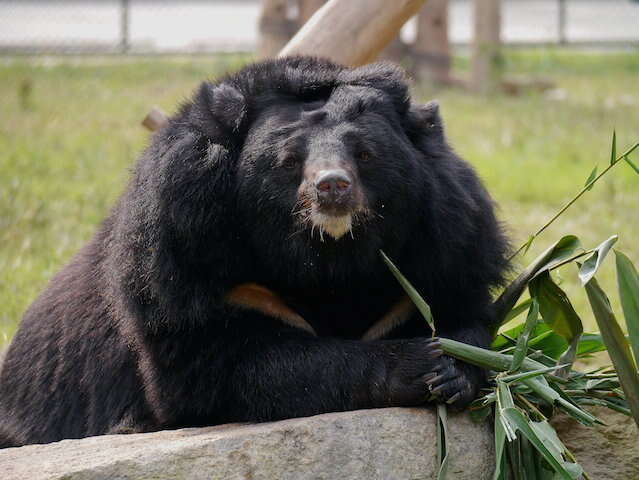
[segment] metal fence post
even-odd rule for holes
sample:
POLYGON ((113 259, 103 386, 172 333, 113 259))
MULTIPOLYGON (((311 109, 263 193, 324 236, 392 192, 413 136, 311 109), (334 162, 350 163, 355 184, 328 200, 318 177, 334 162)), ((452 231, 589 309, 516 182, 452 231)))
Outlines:
POLYGON ((130 47, 129 30, 129 16, 130 0, 121 0, 120 31, 121 38, 120 39, 120 49, 121 53, 127 53, 130 47))

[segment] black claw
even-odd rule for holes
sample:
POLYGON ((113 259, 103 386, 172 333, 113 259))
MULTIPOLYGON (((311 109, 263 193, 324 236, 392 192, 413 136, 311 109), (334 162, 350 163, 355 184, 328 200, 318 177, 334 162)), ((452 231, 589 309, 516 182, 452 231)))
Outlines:
POLYGON ((457 392, 457 393, 447 400, 446 403, 450 405, 451 404, 452 404, 456 401, 461 397, 461 392, 457 392))
POLYGON ((435 373, 428 373, 422 377, 423 381, 424 381, 427 383, 431 380, 435 378, 438 375, 435 373))
POLYGON ((443 377, 443 375, 436 375, 436 376, 428 380, 426 380, 426 382, 428 385, 432 385, 440 381, 443 377))
POLYGON ((433 371, 438 372, 441 370, 448 368, 448 365, 446 365, 442 363, 435 365, 432 369, 433 371))
POLYGON ((433 395, 437 395, 438 394, 443 390, 446 385, 447 384, 441 384, 431 390, 431 392, 433 395))
POLYGON ((443 351, 439 350, 434 350, 436 351, 428 352, 427 354, 427 358, 429 359, 433 359, 441 357, 443 355, 443 351))

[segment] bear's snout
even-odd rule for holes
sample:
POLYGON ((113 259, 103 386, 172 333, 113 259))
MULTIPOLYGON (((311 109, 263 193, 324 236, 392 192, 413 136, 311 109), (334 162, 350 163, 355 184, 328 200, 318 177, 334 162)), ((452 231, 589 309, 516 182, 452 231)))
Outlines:
POLYGON ((352 180, 346 171, 341 169, 333 169, 329 170, 321 170, 318 172, 314 183, 317 194, 318 202, 321 208, 330 211, 342 210, 351 203, 352 195, 352 180))

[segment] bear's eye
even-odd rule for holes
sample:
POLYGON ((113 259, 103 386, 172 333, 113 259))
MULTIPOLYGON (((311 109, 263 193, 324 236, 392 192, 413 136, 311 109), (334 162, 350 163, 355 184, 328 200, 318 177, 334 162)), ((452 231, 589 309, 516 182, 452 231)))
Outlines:
POLYGON ((358 150, 355 156, 358 161, 364 163, 369 162, 371 157, 370 153, 364 150, 360 150, 359 152, 358 150))
POLYGON ((291 170, 297 167, 298 163, 298 159, 293 155, 287 155, 281 162, 281 166, 287 170, 291 170))

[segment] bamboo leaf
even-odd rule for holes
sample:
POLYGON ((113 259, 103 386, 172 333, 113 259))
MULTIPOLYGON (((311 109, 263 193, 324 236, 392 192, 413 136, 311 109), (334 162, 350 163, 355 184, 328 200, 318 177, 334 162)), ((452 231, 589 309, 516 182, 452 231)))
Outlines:
POLYGON ((534 236, 536 235, 530 235, 523 247, 523 254, 525 255, 528 251, 532 245, 532 244, 536 237, 534 236))
POLYGON ((495 411, 494 430, 495 446, 495 462, 496 460, 495 471, 493 476, 493 480, 506 480, 506 474, 505 470, 506 460, 505 450, 506 434, 500 415, 500 409, 496 408, 495 411))
POLYGON ((579 278, 584 286, 595 274, 613 245, 615 244, 618 239, 618 235, 613 235, 595 248, 593 252, 583 263, 579 270, 579 278))
POLYGON ((558 461, 565 462, 562 455, 565 450, 565 447, 559 438, 554 428, 546 421, 540 421, 536 422, 530 422, 530 426, 535 432, 539 438, 558 461))
POLYGON ((561 262, 571 257, 581 246, 579 239, 573 235, 569 235, 562 238, 536 258, 503 292, 495 302, 496 323, 493 327, 493 333, 495 333, 504 320, 508 312, 512 309, 532 278, 540 272, 544 271, 561 262))
MULTIPOLYGON (((546 373, 548 373, 556 369, 557 367, 553 365, 553 366, 543 368, 535 370, 528 371, 516 374, 500 377, 500 381, 507 383, 511 383, 523 380, 537 376, 546 373)), ((559 367, 565 366, 564 364, 559 367)))
POLYGON ((501 413, 503 418, 510 424, 512 428, 522 433, 527 439, 562 478, 568 480, 574 480, 569 471, 564 467, 563 462, 558 460, 546 446, 529 424, 529 420, 516 408, 510 407, 504 409, 501 413))
POLYGON ((510 310, 504 319, 504 323, 508 322, 519 316, 520 314, 529 309, 532 299, 529 298, 524 301, 520 303, 510 310))
POLYGON ((639 166, 638 166, 632 161, 630 159, 626 154, 624 157, 624 159, 633 170, 638 174, 639 174, 639 166))
POLYGON ((554 359, 556 363, 569 346, 569 345, 565 338, 558 334, 544 323, 541 324, 549 330, 544 331, 540 328, 537 330, 541 332, 529 341, 529 347, 536 350, 540 351, 548 357, 554 359))
POLYGON ((594 183, 591 184, 596 177, 598 168, 596 165, 591 172, 589 176, 584 185, 586 189, 590 191, 594 185, 594 183))
POLYGON ((556 405, 581 423, 590 426, 594 425, 596 423, 603 423, 596 418, 596 417, 574 405, 561 397, 561 395, 551 387, 543 382, 544 377, 532 377, 534 378, 523 379, 522 382, 534 391, 537 395, 551 405, 556 405))
POLYGON ((524 469, 523 460, 521 453, 521 443, 522 435, 518 434, 515 439, 507 443, 508 455, 510 470, 513 474, 513 480, 528 480, 526 473, 524 469))
POLYGON ((441 403, 437 405, 437 414, 438 422, 437 426, 438 438, 438 454, 439 468, 437 476, 437 480, 446 480, 447 476, 449 461, 449 451, 447 442, 448 438, 447 415, 446 405, 441 403))
POLYGON ((380 253, 384 261, 392 273, 406 292, 422 315, 430 327, 433 333, 433 337, 435 334, 435 324, 430 307, 417 291, 403 275, 390 259, 388 258, 384 252, 380 250, 380 253))
POLYGON ((472 420, 476 423, 483 423, 493 412, 492 404, 491 403, 484 405, 477 403, 473 402, 469 408, 469 414, 472 420))
POLYGON ((532 301, 523 331, 518 338, 516 347, 513 353, 513 360, 509 371, 514 372, 520 369, 522 363, 528 349, 528 343, 530 335, 537 323, 539 314, 539 305, 535 298, 533 297, 532 301))
MULTIPOLYGON (((439 340, 445 354, 486 369, 498 371, 507 371, 510 367, 512 363, 512 355, 503 354, 446 338, 440 337, 439 340)), ((525 357, 522 363, 522 370, 528 371, 540 369, 546 366, 527 357, 525 357)))
POLYGON ((596 320, 621 384, 635 421, 639 428, 639 377, 627 342, 619 325, 616 320, 607 297, 597 282, 594 276, 585 286, 589 301, 596 320))
POLYGON ((630 339, 630 345, 634 354, 635 365, 639 365, 639 275, 630 259, 620 251, 615 250, 618 287, 621 303, 630 339))
POLYGON ((520 436, 519 440, 521 449, 523 468, 526 473, 526 479, 537 480, 536 476, 535 457, 538 456, 533 445, 523 436, 520 436))
POLYGON ((639 147, 639 142, 637 142, 634 144, 624 152, 621 156, 624 157, 629 157, 630 154, 639 147))
POLYGON ((616 132, 617 131, 613 130, 612 144, 611 151, 610 165, 614 164, 617 158, 616 153, 616 132))
MULTIPOLYGON (((568 347, 558 360, 559 363, 571 365, 576 357, 578 345, 583 330, 583 326, 581 320, 576 312, 567 296, 563 290, 553 282, 548 271, 544 271, 532 280, 529 286, 532 297, 537 299, 543 320, 558 334, 565 338, 568 343, 568 347)), ((557 371, 565 376, 570 368, 557 371)))
MULTIPOLYGON (((551 359, 557 360, 561 355, 568 348, 568 344, 564 338, 556 333, 545 322, 541 322, 536 325, 531 335, 528 345, 529 349, 538 350, 551 359)), ((526 323, 522 323, 503 332, 495 338, 491 346, 492 350, 500 351, 516 343, 512 339, 518 338, 526 323)), ((594 343, 592 344, 587 344, 594 348, 594 343)), ((578 347, 578 353, 582 352, 578 347)))
POLYGON ((630 410, 609 400, 605 399, 591 398, 578 398, 579 405, 594 405, 603 406, 610 409, 626 415, 632 418, 632 414, 630 410))
POLYGON ((606 350, 606 347, 600 334, 584 333, 581 337, 579 342, 577 354, 579 356, 584 356, 589 354, 606 350))

